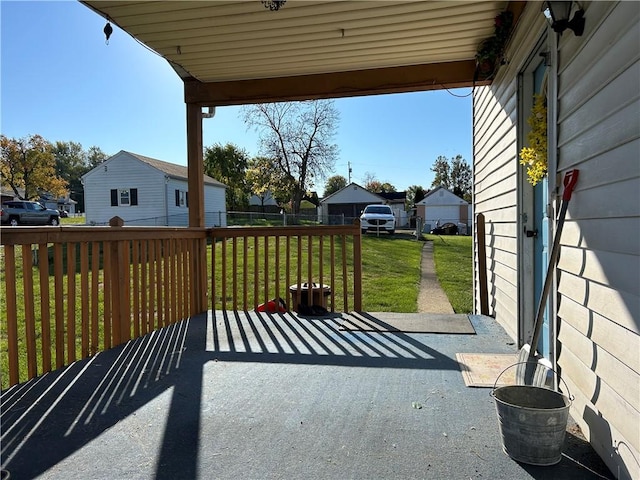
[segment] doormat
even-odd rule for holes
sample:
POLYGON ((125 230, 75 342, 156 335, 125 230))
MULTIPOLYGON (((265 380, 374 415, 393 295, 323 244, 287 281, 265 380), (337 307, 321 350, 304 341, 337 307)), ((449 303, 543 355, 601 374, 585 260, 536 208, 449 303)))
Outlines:
POLYGON ((386 332, 405 333, 434 333, 457 334, 476 334, 467 314, 440 314, 418 313, 396 313, 385 312, 381 313, 355 313, 343 315, 338 329, 345 331, 386 332))
POLYGON ((515 385, 515 377, 516 367, 507 368, 516 364, 518 360, 517 354, 489 354, 467 353, 456 353, 456 357, 460 367, 465 384, 469 387, 488 387, 493 388, 495 383, 499 375, 499 383, 495 386, 515 385), (500 376, 503 371, 505 372, 500 376))

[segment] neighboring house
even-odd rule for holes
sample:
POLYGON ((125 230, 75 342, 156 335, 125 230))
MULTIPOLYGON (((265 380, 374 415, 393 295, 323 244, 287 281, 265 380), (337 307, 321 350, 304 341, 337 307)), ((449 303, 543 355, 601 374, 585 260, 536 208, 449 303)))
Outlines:
POLYGON ((570 29, 558 36, 549 27, 538 2, 528 2, 509 42, 504 61, 491 85, 473 88, 474 211, 485 216, 485 251, 475 252, 475 310, 479 311, 483 300, 478 281, 481 275, 487 277, 489 312, 520 345, 529 341, 548 264, 547 253, 555 236, 565 173, 578 168, 579 178, 568 208, 557 266, 552 266, 553 282, 539 349, 553 364, 575 397, 570 411, 588 440, 618 478, 640 478, 640 80, 640 2, 582 2, 586 24, 583 36, 576 36, 570 29), (535 93, 546 97, 549 176, 533 188, 527 181, 526 169, 518 162, 519 149, 528 145, 527 136, 535 93), (486 254, 486 271, 480 270, 478 256, 486 254))
POLYGON ((396 218, 396 228, 405 228, 409 226, 409 221, 408 214, 406 210, 406 191, 401 192, 387 192, 378 193, 392 209, 396 218))
POLYGON ((71 199, 68 193, 63 197, 55 197, 49 194, 43 194, 40 198, 39 202, 47 208, 54 209, 60 211, 66 211, 67 213, 72 215, 76 213, 76 208, 77 202, 71 199))
POLYGON ((357 218, 359 218, 362 211, 367 204, 386 204, 385 199, 378 195, 370 192, 363 187, 352 182, 341 189, 326 197, 320 201, 319 214, 319 220, 325 224, 332 224, 351 223, 357 218))
MULTIPOLYGON (((59 198, 47 193, 43 193, 37 201, 47 208, 61 211, 63 210, 70 214, 76 214, 76 202, 70 198, 69 194, 59 198)), ((24 189, 19 189, 20 196, 16 195, 13 190, 8 186, 4 185, 0 187, 0 204, 8 201, 22 199, 24 195, 24 189)))
POLYGON ((3 202, 19 199, 19 198, 15 193, 12 188, 6 185, 0 185, 0 204, 5 203, 3 202))
POLYGON ((440 186, 428 192, 421 201, 416 203, 416 216, 422 219, 423 231, 427 232, 439 225, 450 222, 458 225, 460 233, 464 234, 470 232, 469 226, 472 222, 472 208, 470 204, 444 187, 440 186))
MULTIPOLYGON (((105 225, 113 216, 119 216, 125 221, 125 225, 149 225, 188 226, 188 178, 187 167, 146 157, 122 150, 82 176, 85 194, 86 224, 105 225)), ((209 176, 203 175, 204 188, 205 226, 226 226, 225 185, 209 176)))
POLYGON ((249 200, 249 206, 251 211, 254 211, 270 213, 277 213, 280 211, 280 207, 270 191, 266 191, 263 195, 252 195, 249 200))

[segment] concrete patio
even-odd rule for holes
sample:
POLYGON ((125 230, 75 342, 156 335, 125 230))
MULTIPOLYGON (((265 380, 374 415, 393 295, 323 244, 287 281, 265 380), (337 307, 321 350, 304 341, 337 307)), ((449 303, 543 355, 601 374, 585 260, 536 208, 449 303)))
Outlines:
MULTIPOLYGON (((278 315, 238 312, 212 312, 163 329, 2 393, 2 467, 15 479, 338 479, 596 479, 613 477, 577 431, 569 427, 561 463, 550 467, 536 467, 517 463, 503 453, 491 389, 465 387, 455 353, 516 353, 511 339, 491 317, 469 316, 476 334, 345 332, 338 328, 339 317, 305 318, 290 313, 278 315)), ((365 320, 378 314, 360 314, 365 320)))

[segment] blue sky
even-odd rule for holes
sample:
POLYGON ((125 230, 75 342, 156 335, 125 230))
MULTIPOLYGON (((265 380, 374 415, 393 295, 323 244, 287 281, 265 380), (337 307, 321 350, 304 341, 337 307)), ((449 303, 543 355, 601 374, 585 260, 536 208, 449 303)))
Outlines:
MULTIPOLYGON (((36 133, 51 141, 72 141, 81 143, 85 149, 95 145, 109 155, 124 150, 179 164, 186 164, 186 129, 182 82, 166 61, 140 44, 116 26, 108 46, 103 35, 104 19, 78 2, 15 2, 2 1, 0 5, 1 31, 1 134, 17 138, 36 133)), ((353 182, 361 183, 367 172, 402 191, 412 184, 430 188, 433 177, 430 167, 440 154, 450 158, 459 154, 472 164, 471 102, 470 89, 458 89, 450 92, 440 91, 337 99, 335 104, 341 115, 336 140, 340 153, 334 171, 329 174, 348 176, 347 164, 351 162, 353 182)), ((204 120, 204 145, 233 143, 252 156, 259 155, 257 135, 246 127, 239 116, 239 107, 219 107, 213 119, 204 120)), ((324 184, 315 187, 322 195, 324 184)))

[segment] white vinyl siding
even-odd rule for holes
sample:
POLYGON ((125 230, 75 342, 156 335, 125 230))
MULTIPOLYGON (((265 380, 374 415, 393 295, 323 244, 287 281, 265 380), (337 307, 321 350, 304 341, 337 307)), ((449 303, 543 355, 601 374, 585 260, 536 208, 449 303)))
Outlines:
POLYGON ((558 267, 559 366, 576 398, 574 409, 581 412, 580 425, 610 468, 622 478, 640 478, 640 390, 640 209, 640 5, 636 2, 591 2, 586 12, 587 28, 583 37, 562 36, 559 46, 558 169, 561 173, 573 168, 580 169, 580 177, 568 212, 558 267))
POLYGON ((85 206, 88 224, 107 224, 112 217, 118 216, 125 221, 125 225, 132 222, 137 224, 141 221, 163 215, 165 211, 165 175, 158 170, 133 158, 127 152, 120 152, 84 176, 85 206), (127 205, 111 206, 111 190, 118 189, 118 200, 121 201, 120 190, 137 188, 138 205, 134 207, 127 205))
MULTIPOLYGON (((550 184, 560 183, 567 170, 579 168, 580 176, 569 207, 561 239, 561 247, 552 296, 557 312, 557 367, 575 398, 570 412, 586 436, 617 478, 640 478, 640 273, 640 81, 640 4, 636 2, 585 2, 586 29, 583 36, 577 37, 569 30, 559 37, 557 93, 557 168, 550 173, 550 184)), ((489 303, 491 311, 514 339, 522 338, 518 317, 521 307, 517 284, 527 278, 518 258, 520 195, 522 169, 518 164, 518 120, 517 75, 545 28, 538 4, 527 4, 507 51, 509 63, 502 67, 491 86, 476 88, 474 94, 474 210, 486 216, 489 303)), ((556 216, 560 205, 561 188, 552 192, 551 200, 556 216)), ((474 271, 474 298, 477 311, 479 303, 477 280, 480 272, 474 271)))
MULTIPOLYGON (((112 217, 118 216, 124 220, 126 225, 161 226, 188 226, 188 209, 186 205, 188 193, 188 184, 187 179, 174 178, 164 172, 126 152, 122 151, 89 172, 83 177, 87 220, 88 224, 106 225, 112 217), (137 197, 137 205, 122 205, 123 190, 129 191, 129 203, 133 197, 137 197), (175 195, 176 190, 184 193, 185 205, 176 206, 175 195), (113 206, 114 190, 118 205, 113 206), (136 195, 131 195, 134 188, 136 195)), ((226 226, 225 186, 205 183, 204 188, 205 226, 226 226)))

